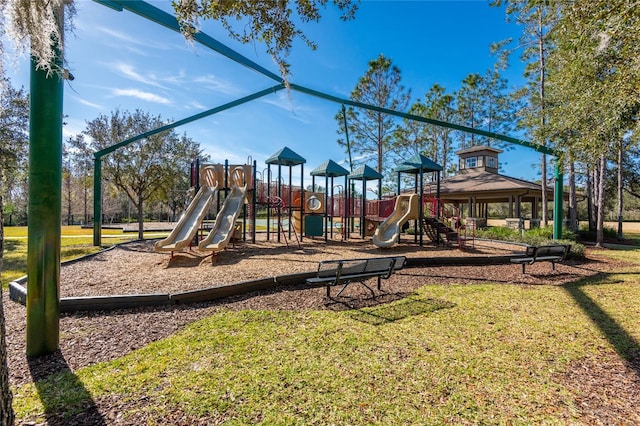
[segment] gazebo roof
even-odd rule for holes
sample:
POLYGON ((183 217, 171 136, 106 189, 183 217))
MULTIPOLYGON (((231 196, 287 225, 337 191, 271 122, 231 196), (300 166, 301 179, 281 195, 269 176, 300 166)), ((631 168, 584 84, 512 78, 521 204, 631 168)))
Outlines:
POLYGON ((384 176, 369 166, 368 165, 364 165, 359 167, 355 170, 349 174, 348 178, 355 180, 373 180, 382 179, 384 176))
POLYGON ((284 147, 265 161, 266 164, 276 164, 288 166, 293 166, 306 163, 306 160, 302 157, 287 147, 284 147))
MULTIPOLYGON (((481 170, 473 171, 463 172, 451 177, 441 180, 441 193, 443 197, 455 194, 464 194, 468 195, 486 193, 500 193, 517 192, 528 191, 525 193, 540 193, 541 189, 540 184, 481 170)), ((553 192, 552 188, 546 190, 553 192)))
POLYGON ((344 176, 349 175, 349 171, 344 168, 332 160, 328 160, 309 173, 313 176, 320 176, 333 177, 344 176))
POLYGON ((498 154, 503 152, 503 150, 484 145, 474 145, 474 146, 464 149, 458 151, 454 153, 457 155, 467 154, 470 153, 484 151, 493 153, 498 154))
POLYGON ((395 170, 399 172, 404 172, 416 174, 421 171, 423 172, 442 171, 442 166, 436 163, 427 157, 421 154, 418 154, 406 161, 396 168, 395 170))

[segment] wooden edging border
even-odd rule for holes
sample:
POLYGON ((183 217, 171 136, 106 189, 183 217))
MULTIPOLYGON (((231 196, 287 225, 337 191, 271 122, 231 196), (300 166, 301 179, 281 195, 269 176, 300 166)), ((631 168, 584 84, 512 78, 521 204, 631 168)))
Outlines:
MULTIPOLYGON (((315 276, 316 271, 275 276, 259 279, 183 292, 170 293, 74 297, 65 297, 60 299, 60 310, 65 313, 72 312, 102 310, 106 311, 155 306, 165 306, 212 301, 226 297, 267 289, 304 283, 306 279, 315 276)), ((485 256, 433 257, 407 258, 406 267, 466 266, 508 264, 510 260, 519 255, 510 255, 508 256, 485 256)), ((9 292, 10 300, 26 305, 27 291, 25 285, 28 277, 25 276, 9 283, 9 292)))

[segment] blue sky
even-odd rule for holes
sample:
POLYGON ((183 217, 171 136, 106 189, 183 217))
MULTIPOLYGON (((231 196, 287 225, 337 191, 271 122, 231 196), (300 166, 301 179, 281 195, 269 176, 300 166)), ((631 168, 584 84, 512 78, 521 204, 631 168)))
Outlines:
MULTIPOLYGON (((133 111, 136 107, 167 119, 179 120, 274 85, 273 81, 197 44, 191 46, 178 34, 126 11, 117 12, 88 0, 76 0, 78 13, 75 19, 75 32, 67 37, 66 54, 69 69, 76 79, 65 84, 64 110, 66 115, 65 138, 83 130, 87 121, 117 109, 133 111)), ((342 22, 333 8, 328 8, 319 24, 309 24, 301 27, 319 47, 315 52, 300 42, 296 43, 290 57, 292 82, 346 99, 368 67, 368 62, 382 53, 401 69, 403 85, 412 90, 412 101, 422 97, 434 83, 439 83, 451 92, 459 88, 460 82, 470 73, 483 73, 496 62, 489 50, 490 43, 510 37, 518 38, 519 28, 514 24, 506 23, 504 9, 489 7, 487 1, 365 1, 361 4, 354 21, 342 22)), ((259 171, 266 167, 264 160, 286 145, 306 159, 305 175, 326 160, 331 159, 345 165, 347 155, 337 144, 337 124, 334 118, 340 105, 299 93, 282 91, 179 128, 200 143, 214 162, 244 163, 250 158, 257 161, 259 171)), ((204 22, 203 31, 266 68, 278 72, 276 65, 261 44, 242 45, 229 39, 223 29, 214 22, 204 22)), ((531 180, 536 179, 536 169, 531 165, 539 162, 539 154, 523 148, 501 154, 505 174, 531 180)), ((522 66, 516 56, 506 74, 511 86, 522 84, 522 66)), ((28 87, 28 65, 23 60, 16 73, 8 72, 13 84, 28 87)), ((155 6, 167 11, 171 10, 169 1, 149 1, 155 6)))

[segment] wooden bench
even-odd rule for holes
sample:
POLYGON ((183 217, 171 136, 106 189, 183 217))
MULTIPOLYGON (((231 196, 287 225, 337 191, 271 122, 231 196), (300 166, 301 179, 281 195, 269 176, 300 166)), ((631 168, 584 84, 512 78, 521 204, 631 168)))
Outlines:
POLYGON ((377 277, 377 289, 381 290, 381 280, 389 278, 393 272, 403 268, 406 261, 406 256, 398 256, 396 257, 384 257, 360 259, 340 260, 332 260, 322 261, 319 263, 316 277, 307 279, 306 282, 310 284, 325 284, 327 288, 327 297, 331 298, 330 291, 331 286, 336 285, 343 284, 343 287, 336 296, 337 298, 351 282, 359 282, 367 288, 375 299, 375 292, 364 282, 371 278, 377 277))
POLYGON ((548 261, 552 263, 552 270, 555 270, 555 263, 564 261, 571 248, 571 245, 546 245, 542 246, 528 246, 524 257, 513 258, 509 260, 513 263, 518 263, 522 264, 522 273, 525 274, 525 267, 528 263, 530 265, 539 261, 548 261))

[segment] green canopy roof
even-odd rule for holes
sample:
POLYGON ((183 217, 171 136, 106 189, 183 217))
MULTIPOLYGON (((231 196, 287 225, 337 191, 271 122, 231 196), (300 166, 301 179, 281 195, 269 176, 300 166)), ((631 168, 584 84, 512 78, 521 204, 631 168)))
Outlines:
POLYGON ((265 161, 266 164, 276 164, 288 166, 293 166, 306 163, 306 160, 302 157, 287 147, 284 147, 265 161))
POLYGON ((359 167, 355 170, 349 174, 348 178, 350 179, 363 180, 367 180, 382 179, 384 176, 369 166, 365 165, 359 167))
POLYGON ((421 172, 442 171, 442 166, 436 163, 422 154, 418 154, 403 163, 395 169, 395 171, 402 172, 413 173, 415 174, 421 172))
POLYGON ((322 164, 315 169, 309 173, 313 176, 320 176, 333 177, 344 176, 349 175, 349 171, 344 168, 332 160, 328 160, 322 164))

